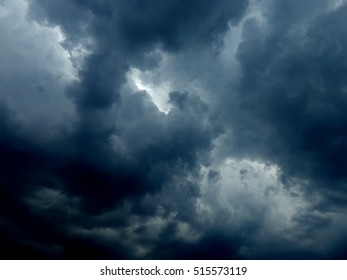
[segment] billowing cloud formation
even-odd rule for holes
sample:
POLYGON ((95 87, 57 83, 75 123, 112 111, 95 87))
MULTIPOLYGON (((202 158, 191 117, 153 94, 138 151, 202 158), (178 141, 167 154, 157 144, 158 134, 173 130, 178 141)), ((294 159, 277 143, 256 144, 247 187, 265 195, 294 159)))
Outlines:
POLYGON ((346 104, 344 74, 346 70, 344 46, 347 34, 342 27, 346 12, 346 6, 339 7, 337 10, 329 9, 329 1, 318 1, 306 6, 292 4, 270 4, 268 20, 263 24, 253 19, 245 23, 243 34, 244 40, 239 46, 237 56, 240 62, 243 74, 239 87, 240 103, 257 121, 244 126, 244 130, 257 131, 262 141, 252 140, 252 145, 259 145, 255 152, 280 165, 286 178, 301 178, 309 181, 313 188, 321 187, 323 192, 330 193, 332 183, 334 191, 331 195, 344 201, 346 193, 346 160, 344 156, 347 146, 345 128, 347 123, 344 114, 346 104), (285 9, 286 17, 278 17, 285 9))
POLYGON ((71 114, 72 108, 71 103, 64 95, 64 88, 70 81, 74 79, 74 70, 66 52, 60 45, 63 39, 63 35, 58 27, 50 28, 46 26, 41 26, 34 22, 30 22, 26 20, 26 3, 21 1, 2 1, 4 2, 0 7, 1 35, 0 50, 1 67, 0 68, 1 98, 6 98, 8 104, 21 112, 23 118, 31 119, 44 116, 49 121, 54 122, 71 114), (37 106, 42 100, 46 106, 37 106), (51 65, 55 66, 53 69, 51 65))
POLYGON ((3 1, 0 7, 2 50, 0 120, 0 149, 1 159, 0 178, 1 232, 1 258, 64 258, 219 259, 242 258, 258 259, 345 258, 346 209, 345 140, 345 52, 346 34, 343 28, 347 10, 343 2, 319 1, 180 1, 65 1, 3 1))

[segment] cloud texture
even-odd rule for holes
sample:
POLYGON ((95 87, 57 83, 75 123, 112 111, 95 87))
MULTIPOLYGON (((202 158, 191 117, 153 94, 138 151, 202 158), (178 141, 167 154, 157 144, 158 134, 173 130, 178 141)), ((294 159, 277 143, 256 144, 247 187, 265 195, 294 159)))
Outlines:
POLYGON ((186 1, 177 0, 161 1, 78 1, 15 0, 0 2, 0 75, 0 212, 0 254, 2 259, 86 259, 346 259, 345 249, 347 188, 346 90, 346 50, 347 34, 345 30, 347 7, 343 1, 274 1, 270 0, 186 1))

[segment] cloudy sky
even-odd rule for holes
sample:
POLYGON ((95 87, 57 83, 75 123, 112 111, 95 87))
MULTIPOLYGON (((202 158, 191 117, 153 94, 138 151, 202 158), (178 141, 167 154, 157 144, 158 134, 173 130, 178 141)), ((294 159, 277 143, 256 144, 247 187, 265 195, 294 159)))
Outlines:
POLYGON ((347 259, 347 1, 341 0, 119 0, 115 1, 97 0, 0 0, 0 258, 6 259, 347 259))

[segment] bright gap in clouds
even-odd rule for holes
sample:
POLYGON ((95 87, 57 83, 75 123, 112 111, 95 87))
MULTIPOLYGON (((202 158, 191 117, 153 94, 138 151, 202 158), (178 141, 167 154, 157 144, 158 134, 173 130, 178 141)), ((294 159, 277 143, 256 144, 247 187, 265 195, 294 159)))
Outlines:
POLYGON ((168 96, 170 91, 171 91, 169 83, 165 81, 159 84, 153 84, 150 80, 143 77, 144 74, 145 73, 134 67, 129 70, 127 79, 131 86, 135 86, 135 89, 142 91, 146 91, 152 99, 153 102, 160 111, 166 114, 170 111, 171 107, 168 103, 168 96))

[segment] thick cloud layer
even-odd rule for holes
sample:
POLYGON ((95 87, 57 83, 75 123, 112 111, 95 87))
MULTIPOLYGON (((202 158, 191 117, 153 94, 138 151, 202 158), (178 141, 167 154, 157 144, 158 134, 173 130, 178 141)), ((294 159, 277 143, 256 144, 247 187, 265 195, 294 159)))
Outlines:
MULTIPOLYGON (((245 24, 243 32, 244 41, 240 44, 237 54, 243 73, 239 89, 241 104, 257 121, 245 126, 246 130, 258 130, 261 141, 252 140, 251 145, 258 145, 255 156, 262 156, 280 165, 283 171, 283 176, 288 179, 293 178, 308 180, 314 189, 319 188, 328 193, 333 189, 332 196, 344 200, 346 189, 346 162, 345 155, 347 146, 345 129, 347 124, 344 112, 346 108, 345 85, 344 76, 346 71, 344 46, 347 34, 342 28, 347 10, 345 6, 330 11, 326 9, 328 1, 313 2, 307 8, 307 12, 298 4, 282 5, 278 3, 271 5, 272 9, 267 23, 261 26, 260 21, 250 20, 245 24), (285 9, 288 20, 278 16, 285 9)), ((241 136, 239 141, 244 142, 241 136)))
POLYGON ((345 110, 345 53, 346 33, 343 28, 347 10, 345 4, 328 1, 180 1, 73 1, 17 0, 0 3, 1 39, 0 94, 0 210, 0 236, 1 258, 140 259, 260 259, 345 258, 346 209, 345 110))

